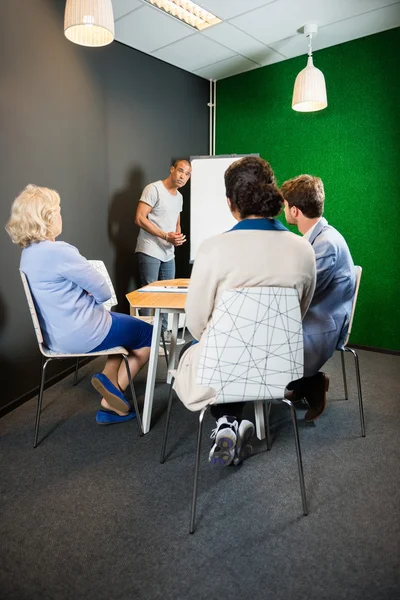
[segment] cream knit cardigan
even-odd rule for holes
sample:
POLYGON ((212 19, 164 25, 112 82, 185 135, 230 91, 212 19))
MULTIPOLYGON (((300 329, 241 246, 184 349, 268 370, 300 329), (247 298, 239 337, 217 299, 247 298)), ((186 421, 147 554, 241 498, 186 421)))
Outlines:
POLYGON ((290 287, 297 289, 303 318, 314 294, 316 275, 315 254, 308 241, 288 231, 243 230, 239 229, 215 236, 203 242, 197 254, 190 281, 185 309, 187 327, 193 336, 199 343, 192 346, 186 351, 178 365, 174 387, 179 397, 188 409, 196 411, 215 401, 215 391, 211 388, 196 385, 198 364, 202 352, 204 335, 213 311, 224 291, 232 288, 270 286, 290 287))

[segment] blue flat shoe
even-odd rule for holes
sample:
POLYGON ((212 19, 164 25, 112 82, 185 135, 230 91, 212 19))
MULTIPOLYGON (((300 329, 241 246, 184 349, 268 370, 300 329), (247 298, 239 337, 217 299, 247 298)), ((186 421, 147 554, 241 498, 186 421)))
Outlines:
POLYGON ((133 411, 127 415, 123 416, 119 415, 115 412, 104 409, 98 409, 96 416, 96 420, 97 424, 102 425, 107 425, 112 424, 121 423, 132 420, 136 417, 136 413, 133 411))
POLYGON ((91 381, 93 386, 105 399, 112 408, 117 411, 123 412, 127 410, 131 410, 131 407, 124 395, 109 379, 109 378, 102 373, 99 373, 92 376, 91 381))

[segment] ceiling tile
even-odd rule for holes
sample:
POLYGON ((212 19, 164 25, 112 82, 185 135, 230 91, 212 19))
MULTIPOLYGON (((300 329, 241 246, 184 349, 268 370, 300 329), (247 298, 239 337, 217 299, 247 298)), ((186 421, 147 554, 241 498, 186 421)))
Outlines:
POLYGON ((356 39, 400 26, 400 4, 393 4, 343 21, 322 27, 319 32, 318 36, 313 41, 313 46, 316 50, 347 42, 356 39))
POLYGON ((139 7, 144 6, 140 0, 112 0, 113 9, 114 17, 114 21, 120 18, 124 15, 139 7))
POLYGON ((153 56, 187 70, 192 71, 196 70, 213 63, 230 57, 235 55, 235 53, 197 32, 196 34, 154 52, 153 56))
POLYGON ((277 0, 193 0, 199 5, 213 13, 217 16, 223 19, 229 19, 233 17, 277 0))
POLYGON ((256 40, 250 36, 244 33, 228 23, 223 23, 219 25, 202 32, 202 34, 215 40, 241 55, 257 63, 258 65, 263 66, 281 61, 285 57, 269 47, 256 40))
POLYGON ((307 40, 300 32, 305 24, 315 22, 319 27, 319 34, 313 41, 313 49, 318 50, 392 28, 400 25, 400 2, 395 0, 196 0, 199 4, 222 18, 224 22, 200 33, 141 0, 113 0, 114 13, 116 22, 116 40, 191 72, 196 71, 201 77, 218 79, 254 68, 254 64, 264 66, 307 53, 307 40))
MULTIPOLYGON (((287 58, 291 58, 302 55, 302 54, 306 55, 308 51, 308 41, 303 34, 297 34, 296 36, 272 43, 269 46, 287 58)), ((312 45, 313 49, 316 50, 316 44, 317 38, 314 38, 312 45)), ((320 29, 320 39, 322 34, 320 29)))
POLYGON ((254 56, 253 60, 261 66, 267 66, 279 62, 286 59, 286 56, 275 50, 271 47, 265 46, 266 50, 262 53, 261 52, 258 56, 254 56))
POLYGON ((279 0, 248 13, 232 19, 232 24, 258 39, 262 42, 269 45, 280 40, 295 36, 299 29, 307 23, 316 23, 321 26, 345 19, 361 13, 381 7, 386 4, 391 4, 390 0, 334 0, 301 0, 279 0))
POLYGON ((223 23, 203 31, 202 35, 210 38, 222 44, 232 50, 248 58, 252 59, 252 54, 262 53, 266 49, 265 45, 228 23, 223 23))
MULTIPOLYGON (((400 4, 395 4, 329 25, 324 26, 320 28, 317 37, 313 39, 312 46, 314 51, 343 43, 395 27, 400 26, 400 4)), ((295 57, 302 54, 306 55, 308 50, 308 42, 304 35, 300 34, 299 35, 271 44, 272 48, 289 58, 295 57)))
POLYGON ((144 6, 124 17, 115 23, 115 34, 116 40, 144 52, 150 53, 159 48, 177 41, 193 34, 193 29, 185 24, 180 22, 174 18, 158 10, 151 7, 144 6))
POLYGON ((238 55, 207 66, 195 71, 195 74, 205 78, 206 79, 215 79, 217 80, 257 68, 259 65, 241 56, 238 55))

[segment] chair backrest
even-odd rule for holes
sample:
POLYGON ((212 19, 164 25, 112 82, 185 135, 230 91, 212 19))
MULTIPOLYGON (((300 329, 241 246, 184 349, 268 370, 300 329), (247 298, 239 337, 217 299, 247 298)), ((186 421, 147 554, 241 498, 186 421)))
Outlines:
POLYGON ((356 284, 355 292, 354 294, 350 319, 348 331, 346 339, 344 343, 344 346, 346 346, 349 340, 351 332, 355 311, 356 305, 359 289, 362 272, 362 267, 360 266, 355 266, 356 284))
POLYGON ((34 327, 35 332, 41 353, 43 346, 43 338, 38 317, 29 285, 27 278, 24 272, 20 269, 20 273, 23 285, 29 308, 34 327))
POLYGON ((215 389, 217 403, 258 400, 283 397, 284 389, 289 382, 303 376, 303 339, 301 315, 298 293, 295 288, 269 287, 255 287, 226 290, 213 313, 205 335, 204 345, 197 374, 197 384, 215 389))
POLYGON ((103 261, 99 260, 89 260, 88 262, 105 278, 110 289, 112 293, 112 297, 107 302, 103 303, 104 308, 109 311, 118 304, 118 302, 112 282, 106 267, 103 261))

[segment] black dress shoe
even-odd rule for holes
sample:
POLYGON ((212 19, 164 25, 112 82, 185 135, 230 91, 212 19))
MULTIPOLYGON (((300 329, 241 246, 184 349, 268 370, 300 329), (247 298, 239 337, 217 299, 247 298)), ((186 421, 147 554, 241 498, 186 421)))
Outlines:
POLYGON ((289 400, 294 404, 300 403, 305 397, 307 378, 303 378, 290 382, 285 389, 284 393, 284 397, 289 400))
POLYGON ((329 378, 324 372, 318 372, 316 375, 309 379, 309 381, 305 395, 309 408, 304 417, 305 421, 313 421, 322 415, 326 407, 326 393, 329 388, 329 378))
POLYGON ((284 397, 289 400, 294 404, 298 404, 303 401, 304 395, 297 390, 293 389, 288 389, 286 386, 284 393, 284 397))

